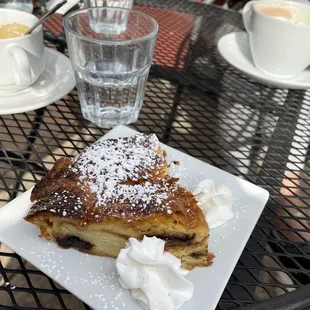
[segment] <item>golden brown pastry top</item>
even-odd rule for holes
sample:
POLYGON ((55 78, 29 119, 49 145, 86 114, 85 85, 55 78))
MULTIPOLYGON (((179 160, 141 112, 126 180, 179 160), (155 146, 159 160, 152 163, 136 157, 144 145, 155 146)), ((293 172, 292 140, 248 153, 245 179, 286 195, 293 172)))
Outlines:
POLYGON ((39 212, 51 212, 63 217, 76 218, 81 220, 81 224, 86 224, 92 222, 98 222, 107 216, 122 217, 130 221, 144 218, 155 213, 167 214, 176 216, 190 226, 197 224, 197 221, 204 221, 203 215, 192 194, 177 184, 178 179, 167 177, 167 165, 164 154, 159 147, 159 143, 155 135, 144 135, 140 134, 125 138, 100 140, 87 148, 73 161, 68 158, 63 158, 57 161, 49 173, 34 187, 31 197, 31 201, 36 201, 26 218, 34 216, 39 212))

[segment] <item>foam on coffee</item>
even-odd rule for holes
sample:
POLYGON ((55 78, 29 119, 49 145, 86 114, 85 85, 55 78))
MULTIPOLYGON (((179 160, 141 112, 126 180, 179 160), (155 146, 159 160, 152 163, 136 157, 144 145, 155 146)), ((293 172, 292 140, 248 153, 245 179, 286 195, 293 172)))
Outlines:
POLYGON ((272 4, 268 5, 264 4, 266 5, 261 5, 257 6, 258 11, 263 14, 277 19, 289 22, 300 25, 309 25, 310 19, 309 21, 309 17, 304 14, 300 14, 300 13, 296 8, 287 6, 288 5, 278 5, 272 4))
POLYGON ((294 12, 291 10, 287 8, 278 6, 267 6, 260 8, 258 11, 266 15, 277 18, 285 20, 290 21, 292 20, 294 16, 294 12))
POLYGON ((29 27, 25 25, 17 23, 9 23, 11 24, 0 25, 0 39, 12 38, 17 37, 23 36, 29 29, 29 27))

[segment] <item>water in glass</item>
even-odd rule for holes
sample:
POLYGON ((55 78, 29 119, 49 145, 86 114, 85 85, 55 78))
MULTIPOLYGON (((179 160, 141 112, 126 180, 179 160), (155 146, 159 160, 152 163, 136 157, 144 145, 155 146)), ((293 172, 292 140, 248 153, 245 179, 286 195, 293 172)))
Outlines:
POLYGON ((102 127, 113 127, 119 124, 128 124, 136 121, 143 102, 143 98, 145 86, 147 80, 149 68, 144 69, 139 72, 127 73, 121 73, 126 71, 127 65, 120 62, 116 63, 110 63, 102 61, 90 61, 84 68, 80 67, 74 66, 76 77, 78 90, 84 117, 102 127), (111 67, 118 67, 117 71, 112 72, 111 67))

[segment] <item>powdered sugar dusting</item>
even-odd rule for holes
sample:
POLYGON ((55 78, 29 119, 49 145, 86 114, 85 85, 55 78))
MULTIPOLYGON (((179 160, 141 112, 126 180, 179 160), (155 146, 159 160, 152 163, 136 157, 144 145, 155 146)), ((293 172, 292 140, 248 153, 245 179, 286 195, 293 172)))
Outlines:
POLYGON ((35 214, 36 212, 45 211, 47 210, 60 216, 67 217, 75 216, 76 217, 83 217, 84 213, 83 208, 83 200, 85 201, 86 197, 79 197, 67 190, 63 189, 59 189, 53 193, 46 199, 39 201, 35 204, 33 208, 31 208, 28 214, 29 215, 35 214))
POLYGON ((160 191, 161 185, 148 182, 143 182, 145 183, 134 185, 118 184, 116 188, 118 193, 118 201, 122 203, 126 202, 129 198, 133 205, 142 203, 149 203, 153 200, 155 200, 154 203, 158 205, 164 200, 168 198, 167 193, 160 191))
POLYGON ((154 135, 147 135, 140 134, 129 137, 114 139, 100 140, 84 150, 67 166, 60 179, 51 180, 58 183, 57 189, 46 198, 36 202, 31 209, 28 216, 41 211, 48 211, 63 217, 81 219, 81 225, 87 225, 90 221, 99 222, 106 216, 113 216, 127 218, 128 223, 134 218, 141 218, 154 212, 166 213, 171 216, 173 208, 175 191, 180 188, 176 178, 165 178, 167 165, 163 152, 160 148, 158 138, 154 135))
POLYGON ((92 192, 96 194, 98 206, 116 202, 136 204, 146 204, 152 201, 159 205, 167 198, 167 193, 158 191, 162 188, 158 184, 147 182, 152 174, 163 166, 165 162, 164 157, 157 152, 159 147, 159 141, 155 135, 147 135, 139 134, 130 137, 104 140, 100 140, 84 150, 75 160, 71 171, 78 174, 80 182, 88 185, 92 192), (131 184, 137 182, 142 184, 131 184), (130 184, 127 184, 128 180, 130 184))

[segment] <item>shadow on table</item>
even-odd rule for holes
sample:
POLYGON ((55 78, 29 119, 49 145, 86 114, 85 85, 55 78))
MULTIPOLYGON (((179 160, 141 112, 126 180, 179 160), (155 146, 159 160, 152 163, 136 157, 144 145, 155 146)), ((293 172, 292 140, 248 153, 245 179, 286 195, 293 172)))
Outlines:
POLYGON ((14 307, 13 299, 17 305, 24 308, 28 307, 35 308, 63 309, 63 308, 75 310, 83 310, 87 309, 81 301, 76 297, 70 294, 59 285, 51 280, 26 261, 18 257, 8 248, 2 244, 0 246, 0 252, 7 254, 9 256, 0 256, 0 262, 5 271, 5 274, 8 279, 4 280, 0 274, 0 300, 1 306, 7 306, 14 307), (25 275, 24 268, 27 268, 27 278, 25 275), (34 295, 32 293, 36 290, 34 295))

